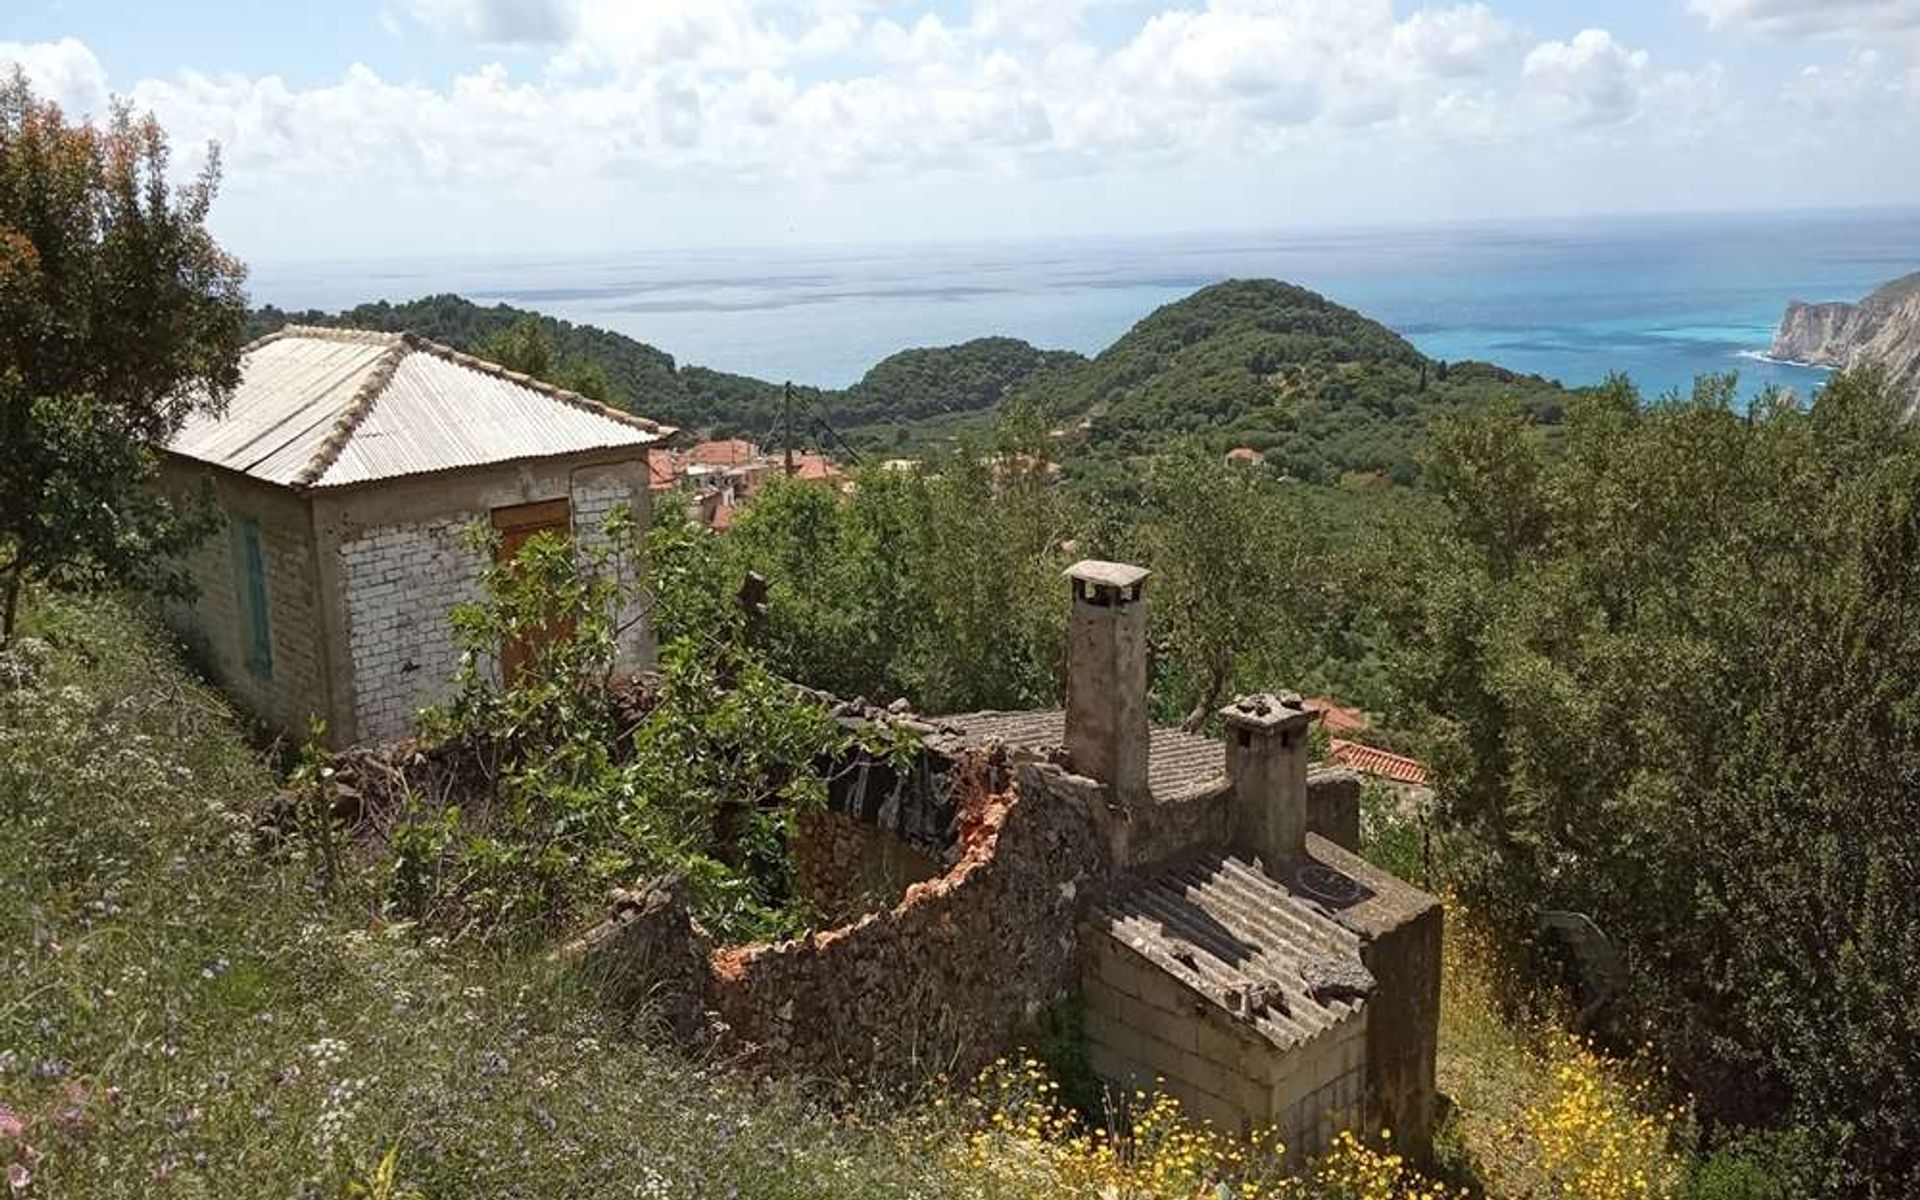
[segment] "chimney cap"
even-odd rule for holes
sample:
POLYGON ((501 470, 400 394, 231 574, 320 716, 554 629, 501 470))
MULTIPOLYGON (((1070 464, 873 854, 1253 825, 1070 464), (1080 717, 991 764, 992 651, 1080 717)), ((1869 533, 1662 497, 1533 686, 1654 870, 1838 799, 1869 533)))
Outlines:
POLYGON ((1097 560, 1083 560, 1067 568, 1063 574, 1066 578, 1090 584, 1121 589, 1132 587, 1144 581, 1151 573, 1145 568, 1129 564, 1097 560))
POLYGON ((1240 697, 1221 709, 1219 714, 1225 723, 1231 727, 1260 732, 1270 732, 1305 726, 1318 716, 1296 692, 1260 693, 1240 697))

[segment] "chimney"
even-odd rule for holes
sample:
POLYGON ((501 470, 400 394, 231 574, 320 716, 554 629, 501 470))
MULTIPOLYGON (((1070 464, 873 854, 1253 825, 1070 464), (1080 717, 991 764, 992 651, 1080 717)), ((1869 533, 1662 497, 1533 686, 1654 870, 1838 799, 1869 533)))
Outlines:
POLYGON ((1146 799, 1148 750, 1146 612, 1144 582, 1150 572, 1136 566, 1087 559, 1066 570, 1072 592, 1067 653, 1069 674, 1065 737, 1074 772, 1102 781, 1121 802, 1142 802, 1146 799))
POLYGON ((1308 817, 1307 804, 1308 728, 1315 716, 1295 693, 1246 695, 1219 711, 1225 725, 1227 772, 1233 788, 1232 805, 1233 841, 1237 850, 1257 858, 1269 875, 1277 872, 1281 863, 1304 856, 1308 817))

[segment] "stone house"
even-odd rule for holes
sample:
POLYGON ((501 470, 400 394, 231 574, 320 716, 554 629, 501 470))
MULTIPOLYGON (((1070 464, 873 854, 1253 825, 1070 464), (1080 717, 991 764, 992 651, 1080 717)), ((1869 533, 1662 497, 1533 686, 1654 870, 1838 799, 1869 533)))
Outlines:
POLYGON ((910 770, 876 760, 835 772, 828 809, 803 821, 796 847, 798 887, 831 926, 798 941, 713 948, 675 905, 658 897, 614 914, 575 948, 629 978, 688 1029, 706 1023, 731 1061, 791 1072, 917 1080, 936 1074, 964 1077, 1016 1042, 1050 1006, 1078 996, 1088 1057, 1097 1074, 1123 1088, 1162 1086, 1192 1115, 1228 1129, 1275 1126, 1295 1153, 1317 1153, 1340 1132, 1392 1130, 1397 1148, 1419 1157, 1428 1150, 1434 1117, 1442 916, 1437 900, 1358 857, 1358 778, 1308 764, 1310 711, 1295 695, 1242 697, 1222 710, 1222 738, 1149 726, 1145 570, 1089 561, 1070 569, 1068 706, 1063 710, 928 717, 843 708, 844 720, 898 722, 922 734, 922 751, 910 770))
MULTIPOLYGON (((649 501, 647 451, 674 430, 412 335, 290 326, 247 347, 239 385, 222 414, 196 414, 163 449, 162 485, 176 493, 210 486, 224 526, 188 557, 196 598, 163 611, 229 694, 268 725, 299 734, 313 717, 325 718, 335 745, 389 740, 409 733, 414 711, 444 697, 459 664, 447 613, 474 593, 480 565, 462 543, 466 528, 490 522, 508 550, 541 530, 568 535, 594 528, 620 503, 644 522, 649 501)), ((624 665, 642 666, 650 648, 637 622, 622 638, 624 665)))

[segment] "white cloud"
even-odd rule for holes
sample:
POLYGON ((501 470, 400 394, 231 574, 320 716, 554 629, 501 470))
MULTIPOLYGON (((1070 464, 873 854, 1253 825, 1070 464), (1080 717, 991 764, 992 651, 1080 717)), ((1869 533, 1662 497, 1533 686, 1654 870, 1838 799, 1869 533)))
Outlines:
POLYGON ((1665 140, 1683 140, 1704 135, 1725 116, 1726 104, 1722 92, 1724 72, 1713 63, 1696 71, 1658 69, 1648 51, 1626 47, 1605 29, 1585 29, 1566 41, 1551 40, 1537 44, 1526 54, 1521 72, 1535 110, 1551 122, 1569 125, 1603 127, 1638 123, 1652 126, 1652 136, 1665 140))
POLYGON ((1862 39, 1892 33, 1920 33, 1920 0, 1689 0, 1689 9, 1707 20, 1709 26, 1782 36, 1826 35, 1862 39))
POLYGON ((573 34, 576 17, 574 0, 401 0, 407 15, 427 28, 443 34, 491 45, 552 45, 566 42, 573 34))
POLYGON ((10 71, 15 66, 21 68, 36 91, 76 115, 104 115, 109 102, 106 73, 93 51, 82 42, 70 37, 48 43, 24 43, 0 41, 0 71, 10 71))
MULTIPOLYGON (((1415 5, 1408 0, 985 0, 943 16, 877 0, 387 0, 397 36, 470 42, 475 64, 449 79, 401 80, 358 65, 317 86, 264 77, 191 70, 119 85, 165 122, 188 170, 194 147, 217 138, 226 153, 229 204, 255 204, 262 227, 278 219, 277 197, 349 196, 369 225, 404 205, 462 211, 482 227, 494 206, 533 202, 561 212, 598 193, 610 212, 669 191, 741 207, 757 196, 830 196, 840 184, 994 197, 1004 211, 1019 211, 1016 197, 1130 178, 1156 190, 1166 208, 1227 202, 1188 181, 1206 178, 1274 183, 1309 176, 1331 196, 1369 172, 1416 180, 1431 173, 1552 176, 1554 161, 1688 149, 1710 138, 1768 152, 1823 123, 1836 130, 1884 98, 1920 95, 1900 53, 1859 48, 1847 59, 1739 93, 1714 64, 1674 63, 1598 28, 1548 40, 1524 37, 1495 1, 1415 5)), ((0 60, 26 61, 38 87, 84 112, 104 109, 109 81, 89 46, 73 41, 0 47, 0 60)), ((1920 106, 1880 112, 1876 137, 1914 136, 1920 106)), ((1757 21, 1785 0, 1698 0, 1757 21)), ((437 226, 420 236, 453 239, 437 226)))

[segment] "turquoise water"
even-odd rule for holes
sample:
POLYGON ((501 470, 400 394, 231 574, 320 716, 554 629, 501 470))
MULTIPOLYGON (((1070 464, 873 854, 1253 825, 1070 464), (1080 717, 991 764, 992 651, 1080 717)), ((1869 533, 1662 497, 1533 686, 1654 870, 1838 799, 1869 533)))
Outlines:
POLYGON ((1153 309, 1225 277, 1275 277, 1302 284, 1380 320, 1437 358, 1482 359, 1578 385, 1624 371, 1649 395, 1686 387, 1700 373, 1739 371, 1746 392, 1770 383, 1807 391, 1825 377, 1817 371, 1759 360, 1788 299, 1857 299, 1879 283, 1920 268, 1920 210, 1646 218, 939 245, 618 253, 597 257, 255 267, 253 300, 289 307, 342 308, 370 299, 403 300, 443 290, 528 307, 627 333, 693 363, 779 380, 841 387, 893 350, 1006 333, 1045 346, 1098 352, 1153 309))

